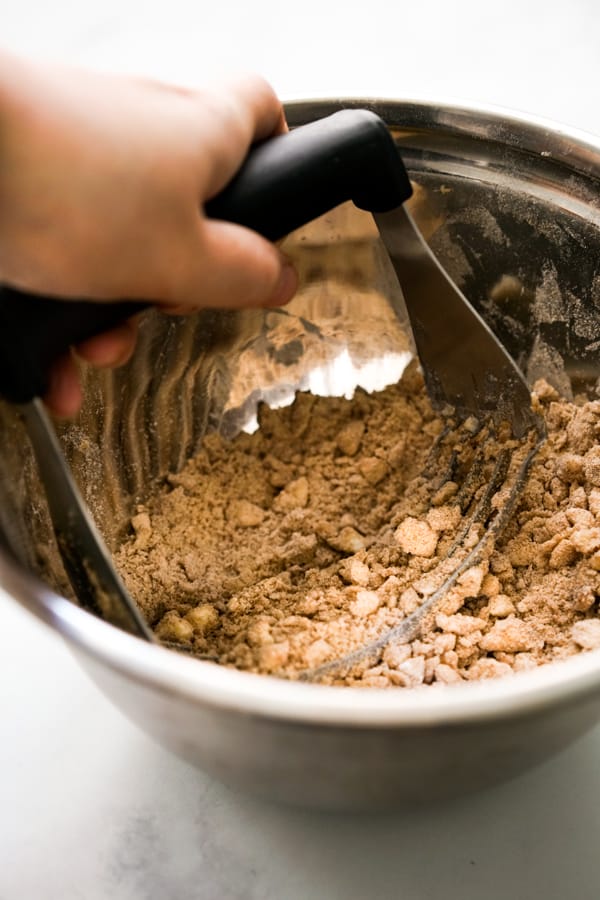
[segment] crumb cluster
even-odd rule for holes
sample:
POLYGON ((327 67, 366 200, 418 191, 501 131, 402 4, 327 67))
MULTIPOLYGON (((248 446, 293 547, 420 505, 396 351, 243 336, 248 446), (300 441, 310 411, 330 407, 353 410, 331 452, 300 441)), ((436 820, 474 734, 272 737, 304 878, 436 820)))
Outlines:
POLYGON ((507 485, 528 450, 513 442, 479 434, 466 423, 456 444, 444 438, 444 421, 432 411, 417 368, 411 367, 400 383, 374 395, 358 390, 352 400, 299 394, 292 406, 281 409, 259 408, 259 430, 226 441, 215 433, 206 437, 201 451, 180 473, 172 475, 132 516, 132 533, 115 557, 126 584, 160 639, 225 665, 294 679, 316 671, 328 683, 383 687, 410 687, 502 676, 600 647, 600 401, 565 402, 544 382, 533 393, 547 427, 547 438, 532 459, 520 497, 500 534, 484 540, 508 499, 507 485), (413 631, 379 643, 373 652, 342 667, 327 665, 377 641, 414 617, 459 562, 459 573, 413 631), (468 519, 499 467, 503 473, 483 518, 468 519))

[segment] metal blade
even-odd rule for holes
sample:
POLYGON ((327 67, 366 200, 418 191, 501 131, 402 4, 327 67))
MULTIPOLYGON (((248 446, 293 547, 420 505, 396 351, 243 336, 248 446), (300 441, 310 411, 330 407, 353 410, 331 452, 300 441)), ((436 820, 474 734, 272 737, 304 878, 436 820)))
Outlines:
POLYGON ((41 400, 37 399, 19 406, 33 447, 47 500, 53 527, 65 569, 78 599, 83 607, 128 632, 152 641, 152 634, 116 571, 111 558, 74 481, 53 428, 41 400))
POLYGON ((495 422, 510 421, 514 435, 521 438, 531 427, 541 428, 540 419, 532 410, 530 390, 519 368, 487 325, 451 280, 430 249, 405 208, 399 207, 390 212, 373 214, 384 244, 388 252, 402 290, 428 392, 434 405, 439 408, 450 403, 462 417, 474 416, 479 419, 492 417, 495 422))

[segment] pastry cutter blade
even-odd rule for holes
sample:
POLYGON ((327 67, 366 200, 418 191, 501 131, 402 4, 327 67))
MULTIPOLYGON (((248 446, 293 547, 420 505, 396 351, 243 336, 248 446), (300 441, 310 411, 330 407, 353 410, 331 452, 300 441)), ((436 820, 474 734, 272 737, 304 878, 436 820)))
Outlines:
POLYGON ((520 438, 532 428, 539 428, 539 417, 532 411, 530 390, 518 366, 482 318, 470 304, 435 257, 406 208, 400 206, 390 211, 374 213, 374 218, 400 284, 430 399, 439 410, 450 405, 462 419, 474 415, 480 420, 490 418, 498 424, 508 420, 515 436, 520 438))

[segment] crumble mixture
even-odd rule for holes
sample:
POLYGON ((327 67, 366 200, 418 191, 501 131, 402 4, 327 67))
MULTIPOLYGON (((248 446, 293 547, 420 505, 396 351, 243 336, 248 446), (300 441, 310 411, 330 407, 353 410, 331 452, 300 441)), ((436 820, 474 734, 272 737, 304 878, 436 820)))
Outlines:
POLYGON ((202 450, 179 474, 173 474, 131 518, 132 531, 115 558, 127 586, 160 640, 190 653, 251 672, 361 686, 406 687, 502 676, 600 647, 600 401, 565 401, 543 381, 535 386, 533 397, 546 423, 547 438, 532 458, 514 508, 510 489, 526 466, 532 445, 478 431, 471 421, 450 434, 430 405, 417 367, 412 365, 399 384, 370 395, 359 389, 351 400, 300 394, 292 405, 281 409, 259 407, 259 430, 227 441, 215 433, 205 437, 202 450), (489 483, 493 494, 483 513, 471 516, 489 483), (495 528, 504 509, 507 527, 495 528), (440 584, 455 572, 438 598, 440 584), (418 622, 402 634, 404 623, 418 622))

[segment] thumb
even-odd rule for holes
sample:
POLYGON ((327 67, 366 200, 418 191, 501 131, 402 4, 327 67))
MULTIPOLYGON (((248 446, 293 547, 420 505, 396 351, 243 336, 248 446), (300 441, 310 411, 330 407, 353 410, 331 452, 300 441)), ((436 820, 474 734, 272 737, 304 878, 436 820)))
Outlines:
POLYGON ((229 308, 239 308, 283 305, 291 299, 297 290, 298 278, 292 263, 276 246, 252 230, 228 222, 203 219, 199 225, 199 236, 201 243, 201 252, 192 253, 193 261, 188 272, 182 272, 177 292, 178 308, 188 307, 229 308))

